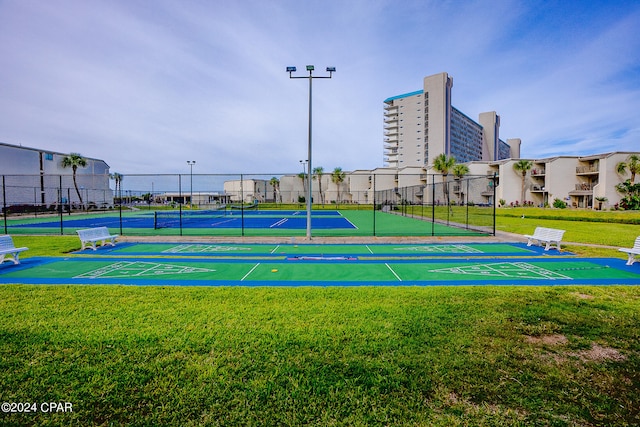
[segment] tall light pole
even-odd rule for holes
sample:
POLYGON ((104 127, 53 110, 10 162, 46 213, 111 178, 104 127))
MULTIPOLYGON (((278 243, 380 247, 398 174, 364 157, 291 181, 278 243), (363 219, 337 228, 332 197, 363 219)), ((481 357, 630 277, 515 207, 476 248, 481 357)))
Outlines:
POLYGON ((336 71, 336 67, 326 67, 326 71, 329 72, 329 76, 313 76, 314 66, 312 65, 307 65, 305 69, 309 72, 309 76, 292 76, 292 73, 297 71, 295 66, 290 66, 286 67, 286 71, 288 72, 291 79, 309 79, 309 109, 308 132, 308 154, 307 175, 308 179, 307 194, 307 228, 306 235, 308 240, 311 240, 311 219, 312 197, 312 181, 311 177, 312 169, 312 79, 329 79, 332 77, 332 73, 336 71))
POLYGON ((187 163, 190 167, 190 209, 193 210, 193 166, 195 165, 196 161, 189 161, 188 159, 187 163))

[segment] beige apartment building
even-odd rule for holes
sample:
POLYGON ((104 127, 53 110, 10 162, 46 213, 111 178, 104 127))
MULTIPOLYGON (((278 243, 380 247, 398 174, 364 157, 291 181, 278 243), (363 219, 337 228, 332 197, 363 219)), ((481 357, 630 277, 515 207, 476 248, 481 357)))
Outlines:
MULTIPOLYGON (((600 205, 595 198, 606 198, 602 208, 614 207, 622 200, 622 195, 616 191, 616 185, 631 177, 628 173, 621 175, 617 173, 617 165, 628 160, 631 154, 640 155, 640 152, 614 152, 583 156, 560 156, 542 159, 529 159, 532 163, 532 167, 524 176, 525 200, 531 202, 536 206, 552 205, 555 199, 564 200, 569 207, 598 209, 600 205)), ((504 200, 506 205, 522 204, 522 174, 516 171, 513 166, 519 159, 509 159, 496 162, 473 162, 469 164, 471 174, 497 175, 496 195, 497 201, 504 200)), ((487 188, 484 197, 493 192, 492 188, 487 188)))
POLYGON ((400 169, 413 166, 428 167, 438 155, 443 153, 456 158, 458 162, 483 161, 492 161, 510 158, 518 158, 520 154, 520 140, 516 138, 505 141, 501 140, 499 135, 500 117, 495 111, 481 113, 477 122, 452 105, 452 95, 453 79, 445 72, 423 78, 423 88, 417 91, 391 97, 384 100, 384 162, 386 167, 400 169))
MULTIPOLYGON (((541 159, 529 159, 533 167, 524 176, 525 200, 536 206, 552 206, 555 199, 564 200, 569 207, 597 209, 601 207, 596 198, 607 198, 601 208, 612 208, 620 202, 622 195, 616 191, 616 185, 631 177, 628 173, 621 175, 617 173, 617 165, 628 160, 631 154, 640 155, 638 152, 614 152, 583 156, 559 156, 541 159)), ((369 170, 357 170, 346 173, 345 180, 339 185, 332 182, 329 174, 323 175, 321 187, 315 179, 313 187, 313 200, 315 205, 323 200, 327 203, 382 204, 397 204, 403 201, 413 204, 436 204, 444 202, 442 194, 443 177, 435 170, 414 166, 399 168, 386 167, 369 170)), ((513 168, 520 159, 506 159, 497 161, 474 161, 466 163, 470 171, 461 182, 451 174, 447 177, 452 202, 479 205, 492 205, 494 194, 498 203, 503 199, 505 206, 522 205, 522 174, 513 168)), ((306 186, 298 175, 285 175, 280 178, 278 193, 283 203, 297 203, 299 196, 305 196, 306 186)), ((267 182, 256 185, 260 187, 266 186, 272 191, 267 182)), ((244 188, 256 188, 248 182, 244 188)))

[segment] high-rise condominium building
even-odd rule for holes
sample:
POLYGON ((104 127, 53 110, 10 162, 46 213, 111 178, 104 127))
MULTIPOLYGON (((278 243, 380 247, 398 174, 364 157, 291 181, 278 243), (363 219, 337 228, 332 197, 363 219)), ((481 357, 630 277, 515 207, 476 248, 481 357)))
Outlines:
POLYGON ((520 154, 520 139, 510 139, 505 142, 499 139, 500 117, 494 112, 480 113, 478 123, 451 105, 453 80, 446 72, 424 78, 423 89, 418 91, 391 97, 384 101, 384 159, 386 167, 399 168, 410 166, 430 167, 437 156, 442 153, 455 157, 458 163, 483 160, 492 161, 510 158, 518 158, 520 154))

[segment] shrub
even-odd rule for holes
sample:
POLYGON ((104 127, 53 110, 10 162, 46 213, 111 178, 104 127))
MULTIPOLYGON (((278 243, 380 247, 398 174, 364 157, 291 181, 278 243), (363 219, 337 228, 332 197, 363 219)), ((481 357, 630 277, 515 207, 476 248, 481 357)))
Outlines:
POLYGON ((563 201, 563 200, 556 198, 553 203, 553 207, 561 209, 565 209, 567 206, 566 202, 563 201))

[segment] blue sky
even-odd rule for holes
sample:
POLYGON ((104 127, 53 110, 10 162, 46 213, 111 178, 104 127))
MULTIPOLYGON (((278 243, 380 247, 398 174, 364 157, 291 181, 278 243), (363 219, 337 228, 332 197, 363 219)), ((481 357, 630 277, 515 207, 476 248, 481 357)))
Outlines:
POLYGON ((640 3, 636 1, 487 1, 331 0, 317 1, 211 0, 0 0, 0 141, 103 159, 119 173, 187 173, 187 160, 197 160, 193 173, 275 173, 298 172, 307 150, 308 80, 290 80, 284 68, 294 64, 302 75, 306 64, 314 64, 319 76, 328 65, 338 68, 332 79, 313 81, 313 165, 347 170, 375 168, 383 165, 382 103, 387 97, 422 89, 422 77, 445 71, 453 78, 453 105, 475 120, 482 111, 497 111, 501 118, 500 138, 522 138, 522 157, 536 158, 640 149, 640 3))

